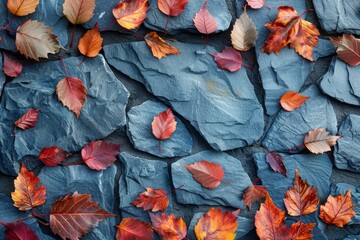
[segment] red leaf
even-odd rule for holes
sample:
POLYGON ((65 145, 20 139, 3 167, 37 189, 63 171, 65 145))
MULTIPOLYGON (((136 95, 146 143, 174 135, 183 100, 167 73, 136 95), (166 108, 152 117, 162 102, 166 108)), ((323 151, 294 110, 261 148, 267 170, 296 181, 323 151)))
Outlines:
POLYGON ((245 206, 247 206, 250 210, 251 208, 251 204, 259 201, 264 198, 265 198, 268 193, 266 187, 259 185, 252 185, 254 186, 249 186, 246 190, 243 196, 245 206))
POLYGON ((19 221, 14 221, 16 222, 6 223, 0 223, 1 224, 6 228, 5 233, 5 239, 10 240, 39 240, 39 238, 38 237, 28 225, 24 223, 19 221))
POLYGON ((301 107, 303 103, 309 99, 311 97, 307 96, 304 96, 299 93, 297 93, 293 91, 289 91, 282 96, 280 100, 280 103, 284 110, 289 111, 293 111, 296 109, 301 107))
POLYGON ((104 141, 98 140, 100 141, 95 141, 91 142, 84 147, 81 152, 82 158, 82 159, 91 169, 96 170, 103 170, 110 166, 111 165, 116 161, 116 156, 118 153, 120 146, 119 144, 111 144, 106 141, 104 141))
POLYGON ((184 10, 185 6, 188 2, 188 0, 158 0, 158 7, 160 11, 166 15, 171 16, 177 16, 181 14, 184 10))
POLYGON ((30 109, 21 117, 15 122, 15 126, 24 130, 35 127, 36 124, 38 120, 38 116, 39 110, 35 109, 30 109))
POLYGON ((176 129, 177 122, 175 121, 175 117, 173 113, 172 112, 171 108, 166 109, 168 110, 162 112, 157 116, 154 119, 152 123, 152 132, 155 137, 160 140, 164 140, 170 138, 176 129))
POLYGON ((246 0, 249 6, 254 9, 259 9, 263 7, 264 6, 265 0, 246 0))
POLYGON ((116 240, 152 240, 153 238, 153 230, 151 224, 142 221, 134 218, 124 218, 120 224, 117 227, 118 230, 116 236, 116 240))
POLYGON ((45 148, 44 148, 40 151, 39 160, 43 162, 46 166, 51 167, 57 166, 58 165, 62 162, 64 161, 67 156, 67 154, 64 150, 59 148, 55 146, 51 146, 53 147, 45 148))
POLYGON ((278 172, 282 174, 286 177, 287 177, 286 170, 286 168, 284 164, 283 163, 283 159, 282 155, 276 152, 268 152, 266 155, 266 162, 269 163, 270 167, 276 172, 278 172))
POLYGON ((10 77, 17 77, 22 71, 22 64, 18 61, 9 57, 4 53, 4 57, 3 70, 5 74, 6 75, 10 77))
POLYGON ((213 189, 217 187, 221 184, 222 179, 224 176, 224 172, 221 166, 221 165, 206 161, 207 160, 203 160, 200 162, 196 162, 192 165, 185 165, 185 166, 192 174, 194 179, 198 182, 205 188, 209 189, 213 189))
POLYGON ((226 47, 221 53, 211 54, 216 62, 218 67, 233 72, 240 70, 242 66, 243 61, 240 52, 231 47, 226 47))
POLYGON ((131 203, 133 205, 137 207, 142 207, 144 211, 146 211, 150 210, 153 212, 159 211, 164 211, 168 205, 169 203, 168 196, 167 198, 167 193, 162 189, 160 189, 146 188, 146 191, 140 194, 136 200, 131 203))
POLYGON ((197 30, 201 33, 205 34, 209 34, 214 33, 217 29, 218 28, 216 20, 209 12, 207 9, 207 1, 206 1, 203 6, 201 10, 196 14, 194 20, 194 24, 197 30))

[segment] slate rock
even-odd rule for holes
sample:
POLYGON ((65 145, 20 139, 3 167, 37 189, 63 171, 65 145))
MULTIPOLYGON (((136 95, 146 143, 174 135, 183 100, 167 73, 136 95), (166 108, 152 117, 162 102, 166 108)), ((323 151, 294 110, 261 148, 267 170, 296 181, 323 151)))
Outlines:
MULTIPOLYGON (((146 188, 163 189, 166 193, 171 191, 170 179, 167 164, 161 161, 153 160, 148 160, 133 156, 123 151, 120 156, 122 167, 122 171, 119 182, 120 207, 122 218, 131 218, 129 217, 140 219, 146 222, 150 220, 148 213, 141 208, 137 208, 131 204, 142 192, 146 191, 146 188)), ((170 193, 168 196, 169 200, 169 205, 165 211, 167 214, 171 214, 172 206, 172 197, 170 193)))
POLYGON ((86 101, 78 119, 73 112, 69 111, 58 99, 55 90, 57 83, 66 76, 61 61, 36 64, 29 66, 25 66, 21 75, 6 86, 1 101, 0 109, 2 113, 0 117, 0 171, 6 174, 15 175, 19 169, 19 160, 28 155, 38 156, 41 149, 45 147, 56 146, 70 152, 78 151, 88 142, 106 137, 114 131, 126 124, 125 108, 128 100, 129 94, 125 87, 117 79, 101 55, 95 58, 89 59, 78 67, 74 66, 82 61, 82 57, 64 59, 70 76, 78 77, 83 81, 88 93, 86 101), (14 122, 31 108, 40 109, 39 119, 36 127, 24 131, 18 129, 14 137, 14 122))
POLYGON ((277 115, 263 140, 262 145, 266 147, 270 151, 288 152, 292 148, 292 152, 296 152, 297 149, 293 147, 303 144, 304 138, 309 131, 316 128, 326 128, 327 131, 334 135, 337 131, 337 119, 333 108, 329 100, 326 96, 322 95, 316 86, 311 86, 301 93, 303 95, 311 97, 303 104, 301 108, 297 109, 292 112, 288 112, 282 109, 277 115))
POLYGON ((172 170, 172 178, 175 188, 181 185, 185 185, 175 192, 176 196, 177 202, 182 204, 205 205, 219 205, 237 208, 244 208, 242 197, 243 192, 248 187, 252 185, 252 183, 248 175, 245 171, 240 160, 222 152, 208 151, 205 151, 183 158, 172 164, 171 168, 172 170), (206 160, 221 165, 225 174, 221 184, 216 188, 210 190, 202 187, 201 184, 194 180, 191 173, 186 169, 185 164, 191 164, 202 160, 206 160))
POLYGON ((133 42, 129 43, 108 45, 104 47, 105 54, 109 63, 117 69, 132 78, 144 84, 148 91, 167 103, 178 113, 191 123, 215 150, 228 150, 252 144, 262 136, 264 127, 263 110, 254 92, 254 88, 248 79, 245 68, 233 73, 219 69, 210 54, 216 52, 215 48, 208 46, 179 43, 170 43, 181 50, 181 55, 172 55, 160 60, 153 57, 145 42, 133 42))
POLYGON ((343 240, 359 240, 360 239, 360 235, 350 235, 346 236, 347 237, 343 240))
MULTIPOLYGON (((179 16, 173 17, 171 16, 168 22, 167 33, 174 35, 184 31, 189 32, 195 33, 199 33, 195 28, 193 20, 197 12, 202 8, 205 1, 189 1, 184 10, 179 16)), ((215 17, 218 27, 217 32, 224 31, 228 29, 231 23, 232 17, 225 0, 215 0, 207 2, 207 8, 211 15, 215 17)), ((147 28, 157 31, 163 31, 168 17, 159 10, 157 0, 150 0, 150 8, 147 14, 147 17, 144 23, 147 28)))
POLYGON ((189 155, 192 150, 192 138, 185 126, 179 118, 175 117, 177 123, 176 130, 170 138, 162 141, 159 144, 159 140, 155 138, 152 132, 151 122, 153 121, 154 117, 169 108, 161 102, 147 101, 142 104, 132 108, 128 113, 127 132, 130 140, 136 149, 149 153, 162 158, 169 157, 177 157, 189 155))
MULTIPOLYGON (((4 74, 2 70, 0 72, 0 98, 2 94, 2 90, 6 80, 6 76, 4 74)), ((0 54, 0 68, 4 67, 3 66, 3 54, 0 54)))
POLYGON ((350 33, 360 35, 360 16, 359 12, 360 6, 360 2, 351 0, 335 0, 331 1, 323 0, 313 1, 316 14, 321 25, 322 29, 329 33, 350 33))
MULTIPOLYGON (((247 13, 254 22, 259 33, 255 46, 257 61, 259 65, 259 70, 263 87, 265 91, 265 104, 267 115, 274 115, 281 107, 279 103, 279 100, 283 94, 291 90, 298 92, 309 74, 313 68, 314 63, 301 57, 295 50, 288 47, 286 47, 280 51, 278 55, 274 54, 268 54, 261 51, 265 41, 268 37, 270 32, 264 25, 267 23, 275 20, 277 15, 279 6, 292 6, 300 15, 307 10, 306 1, 290 0, 274 0, 266 2, 266 7, 259 9, 255 9, 247 8, 247 13)), ((335 52, 335 48, 330 41, 320 39, 318 46, 314 48, 313 58, 315 62, 319 57, 331 55, 335 52)), ((242 13, 245 0, 239 0, 236 2, 238 16, 242 13)))

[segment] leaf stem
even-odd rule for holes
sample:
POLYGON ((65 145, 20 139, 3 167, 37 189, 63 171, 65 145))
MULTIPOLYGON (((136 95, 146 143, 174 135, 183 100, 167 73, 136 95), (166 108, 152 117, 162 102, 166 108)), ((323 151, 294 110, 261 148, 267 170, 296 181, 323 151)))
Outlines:
POLYGON ((137 33, 133 33, 133 35, 140 38, 144 39, 146 38, 142 35, 137 33))
POLYGON ((75 65, 78 66, 79 66, 85 62, 87 58, 85 57, 87 56, 84 56, 82 61, 79 63, 75 65))
POLYGON ((73 48, 74 37, 75 33, 76 26, 77 25, 73 24, 73 27, 71 31, 71 37, 70 48, 73 48))
POLYGON ((116 18, 115 20, 108 25, 108 26, 98 32, 102 32, 107 30, 111 28, 113 24, 114 24, 118 21, 117 20, 116 18))
POLYGON ((300 144, 300 145, 295 146, 289 149, 289 153, 291 153, 294 149, 298 149, 299 151, 299 148, 305 146, 304 144, 300 144))
POLYGON ((167 18, 164 29, 164 34, 167 35, 167 29, 170 18, 169 14, 168 16, 167 14, 167 18))
POLYGON ((80 162, 76 162, 67 164, 60 164, 63 166, 67 166, 65 167, 70 166, 82 165, 85 163, 82 161, 78 161, 80 162))
POLYGON ((181 185, 178 187, 171 190, 170 192, 166 193, 166 195, 168 195, 172 193, 173 192, 174 192, 179 189, 185 186, 183 183, 182 185, 181 185))
POLYGON ((61 61, 66 75, 66 77, 69 77, 65 63, 62 57, 59 58, 61 61))
POLYGON ((13 222, 16 222, 22 221, 32 218, 34 218, 36 216, 30 215, 29 216, 21 218, 18 219, 13 222))
POLYGON ((314 11, 314 9, 310 8, 306 10, 299 16, 300 18, 305 14, 311 11, 314 11))

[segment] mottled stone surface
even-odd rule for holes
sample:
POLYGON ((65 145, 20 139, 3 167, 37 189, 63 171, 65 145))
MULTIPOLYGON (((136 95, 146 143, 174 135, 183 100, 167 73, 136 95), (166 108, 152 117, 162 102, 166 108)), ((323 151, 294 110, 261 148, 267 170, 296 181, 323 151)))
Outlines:
MULTIPOLYGON (((311 86, 302 93, 302 95, 309 96, 311 97, 303 104, 301 108, 297 109, 292 112, 288 112, 284 110, 280 111, 274 120, 265 137, 262 143, 268 150, 273 151, 288 152, 292 147, 294 152, 298 151, 294 147, 303 144, 304 136, 311 130, 317 128, 326 128, 329 133, 336 134, 337 130, 337 119, 333 108, 329 100, 326 96, 322 95, 316 86, 311 86)), ((303 147, 299 148, 303 150, 303 147)))
MULTIPOLYGON (((2 94, 2 90, 6 80, 6 76, 4 75, 3 71, 0 71, 0 98, 2 94)), ((1 67, 2 65, 3 67, 3 54, 0 54, 0 69, 1 67)))
POLYGON ((19 169, 19 160, 28 155, 38 156, 40 150, 45 147, 56 146, 70 152, 78 151, 88 142, 106 137, 115 130, 125 125, 126 121, 125 110, 129 94, 125 87, 120 83, 106 63, 100 54, 97 58, 89 59, 78 67, 74 66, 82 61, 83 57, 64 59, 69 75, 80 78, 86 87, 88 93, 86 101, 78 119, 73 112, 69 111, 58 99, 55 90, 57 83, 66 76, 61 61, 50 62, 25 66, 21 75, 6 86, 1 102, 0 110, 2 113, 0 117, 0 171, 13 176, 19 169), (16 135, 12 136, 14 132, 14 122, 31 108, 40 109, 37 126, 27 130, 17 130, 16 135))
POLYGON ((359 240, 360 239, 360 235, 350 235, 346 236, 347 237, 343 240, 359 240))
POLYGON ((228 150, 252 144, 262 136, 264 125, 263 110, 256 97, 253 87, 248 78, 244 68, 234 73, 219 69, 213 59, 209 54, 217 51, 209 46, 179 43, 170 43, 181 50, 181 55, 172 55, 160 60, 153 57, 145 42, 133 42, 131 43, 109 45, 104 47, 105 54, 109 63, 120 71, 145 85, 148 91, 169 104, 177 112, 189 121, 215 150, 228 150))

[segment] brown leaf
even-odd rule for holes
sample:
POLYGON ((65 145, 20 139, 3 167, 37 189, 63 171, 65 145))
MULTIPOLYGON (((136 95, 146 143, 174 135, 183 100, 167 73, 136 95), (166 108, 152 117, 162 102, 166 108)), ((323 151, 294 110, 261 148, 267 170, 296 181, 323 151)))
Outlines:
POLYGON ((171 240, 180 240, 185 238, 187 233, 187 227, 185 223, 181 217, 177 218, 172 214, 173 215, 168 216, 167 214, 163 213, 157 214, 149 213, 153 227, 154 230, 159 234, 162 239, 171 240))
POLYGON ((276 152, 268 152, 266 155, 266 162, 269 163, 270 167, 276 172, 278 172, 282 174, 287 178, 286 167, 283 163, 283 159, 282 155, 276 152))
POLYGON ((295 240, 310 240, 313 238, 313 234, 311 234, 311 233, 316 225, 316 223, 313 223, 305 224, 301 222, 297 222, 293 224, 292 224, 289 230, 288 239, 295 240))
POLYGON ((280 100, 280 103, 283 109, 287 111, 293 111, 296 109, 301 107, 303 103, 309 99, 311 97, 307 96, 304 96, 299 93, 297 93, 293 91, 289 91, 282 96, 280 100))
POLYGON ((115 160, 116 162, 116 157, 119 151, 120 145, 121 144, 111 144, 106 141, 97 140, 99 141, 94 141, 89 143, 85 146, 84 147, 81 152, 82 159, 91 169, 99 171, 99 170, 103 170, 114 164, 115 160))
POLYGON ((98 55, 102 48, 103 38, 102 38, 98 29, 98 23, 96 23, 93 29, 89 30, 81 37, 79 41, 78 48, 81 53, 82 54, 88 57, 95 57, 98 55))
POLYGON ((64 0, 63 7, 63 13, 69 21, 73 24, 82 24, 87 22, 92 18, 94 14, 93 13, 95 9, 95 1, 97 0, 64 0))
POLYGON ((158 35, 156 32, 150 32, 145 36, 145 40, 147 44, 150 48, 154 57, 157 57, 158 59, 162 59, 161 58, 171 54, 179 54, 181 53, 178 49, 174 47, 169 44, 159 36, 158 35))
POLYGON ((15 122, 15 126, 24 130, 26 130, 35 127, 35 126, 38 121, 38 115, 40 110, 34 109, 30 109, 21 117, 15 122))
POLYGON ((251 204, 259 201, 264 198, 265 198, 268 193, 266 187, 259 185, 253 185, 248 187, 243 195, 244 203, 250 210, 251 208, 251 204))
POLYGON ((194 162, 194 164, 190 165, 185 165, 185 166, 191 173, 194 179, 204 187, 204 188, 211 189, 217 188, 221 183, 222 180, 224 176, 224 172, 222 166, 218 164, 204 160, 203 160, 199 162, 194 162))
POLYGON ((64 150, 59 148, 55 146, 51 146, 53 147, 45 148, 44 148, 40 151, 39 160, 43 162, 46 166, 51 167, 57 166, 58 165, 64 161, 67 156, 67 154, 64 150))
POLYGON ((7 7, 10 12, 14 15, 19 16, 25 16, 35 12, 37 5, 38 7, 39 1, 40 0, 7 0, 7 7))
POLYGON ((145 211, 151 210, 152 212, 163 211, 166 209, 169 203, 168 196, 167 198, 167 193, 162 189, 160 189, 146 188, 146 191, 140 194, 137 199, 132 202, 131 204, 137 207, 141 208, 145 211))
POLYGON ((353 35, 349 34, 343 34, 343 36, 339 37, 330 37, 331 42, 336 46, 338 47, 337 49, 337 53, 340 59, 342 60, 351 66, 356 66, 360 64, 360 39, 355 38, 353 35))
POLYGON ((151 224, 142 221, 134 218, 124 218, 120 224, 117 227, 118 230, 116 236, 116 240, 152 240, 153 238, 153 230, 151 224))
POLYGON ((308 150, 315 154, 321 154, 325 152, 331 151, 331 147, 335 145, 337 140, 338 139, 342 137, 338 136, 333 136, 323 128, 320 128, 312 130, 305 136, 304 140, 304 144, 308 150))
POLYGON ((168 108, 167 110, 160 113, 155 117, 151 124, 152 126, 152 132, 155 137, 160 140, 165 140, 171 137, 174 132, 175 132, 177 123, 174 115, 172 112, 171 108, 168 108))
POLYGON ((4 74, 10 77, 17 77, 22 71, 22 64, 18 61, 9 57, 8 56, 8 55, 4 53, 4 59, 3 68, 4 74))
POLYGON ((130 30, 139 27, 146 18, 146 15, 149 8, 148 4, 148 0, 127 0, 123 1, 121 0, 118 4, 113 10, 113 14, 119 24, 124 28, 130 30))
POLYGON ((231 41, 234 48, 240 51, 246 51, 255 46, 255 44, 258 34, 255 25, 248 15, 246 11, 246 7, 245 7, 243 12, 240 17, 236 20, 231 33, 231 41))
POLYGON ((202 8, 198 13, 196 13, 195 17, 193 20, 196 28, 200 33, 207 34, 207 35, 215 32, 217 29, 218 28, 216 20, 210 13, 207 9, 207 2, 206 0, 202 8))

